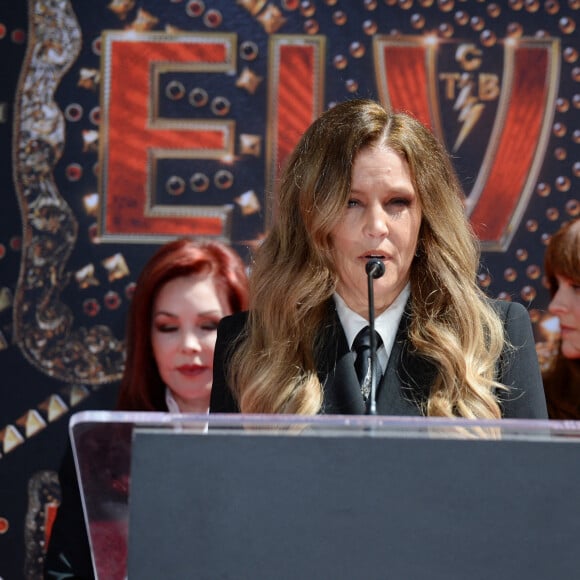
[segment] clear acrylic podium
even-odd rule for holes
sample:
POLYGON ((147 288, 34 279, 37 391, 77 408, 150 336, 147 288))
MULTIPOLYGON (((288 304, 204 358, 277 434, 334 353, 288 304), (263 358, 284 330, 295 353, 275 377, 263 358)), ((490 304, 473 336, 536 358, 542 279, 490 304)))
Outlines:
POLYGON ((524 420, 480 421, 391 417, 325 416, 174 415, 158 413, 87 412, 71 417, 70 431, 95 570, 99 580, 134 579, 404 579, 522 579, 569 578, 578 576, 577 542, 580 535, 580 423, 524 420))

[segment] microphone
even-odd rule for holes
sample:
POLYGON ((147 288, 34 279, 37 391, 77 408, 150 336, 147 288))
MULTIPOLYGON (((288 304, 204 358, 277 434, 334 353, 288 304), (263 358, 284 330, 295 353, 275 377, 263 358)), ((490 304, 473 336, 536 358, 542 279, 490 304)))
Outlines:
POLYGON ((376 258, 372 258, 367 261, 366 266, 366 271, 367 275, 373 277, 371 278, 377 279, 383 276, 385 272, 385 265, 380 259, 376 258))
POLYGON ((369 325, 371 338, 370 343, 371 354, 370 367, 370 391, 367 412, 368 415, 377 415, 376 404, 377 376, 377 350, 375 328, 374 288, 373 281, 383 276, 385 272, 385 266, 383 262, 377 258, 372 258, 367 261, 365 268, 368 280, 368 296, 369 318, 369 325))

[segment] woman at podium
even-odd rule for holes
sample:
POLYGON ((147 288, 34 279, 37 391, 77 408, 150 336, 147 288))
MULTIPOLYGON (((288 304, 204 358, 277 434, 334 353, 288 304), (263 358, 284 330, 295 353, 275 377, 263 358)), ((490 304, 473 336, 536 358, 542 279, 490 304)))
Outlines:
POLYGON ((280 182, 276 221, 257 252, 250 276, 250 311, 224 318, 218 328, 210 412, 317 414, 370 414, 480 418, 546 418, 547 411, 528 312, 521 304, 489 299, 478 286, 479 248, 464 211, 464 195, 447 152, 428 129, 410 115, 389 111, 370 99, 353 99, 330 108, 308 128, 287 162, 280 182))

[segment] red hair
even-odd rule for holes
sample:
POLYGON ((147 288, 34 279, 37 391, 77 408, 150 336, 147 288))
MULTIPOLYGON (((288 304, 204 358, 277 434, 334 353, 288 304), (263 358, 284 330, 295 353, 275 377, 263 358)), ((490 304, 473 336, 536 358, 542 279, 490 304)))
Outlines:
POLYGON ((215 242, 204 243, 185 238, 180 238, 164 245, 156 251, 147 263, 138 278, 130 309, 126 334, 126 361, 117 404, 118 409, 136 411, 166 411, 165 396, 165 386, 159 374, 152 347, 151 338, 152 311, 155 298, 162 287, 171 280, 180 277, 207 271, 213 278, 218 288, 225 292, 232 313, 247 309, 248 305, 248 284, 245 266, 238 254, 228 246, 215 242))

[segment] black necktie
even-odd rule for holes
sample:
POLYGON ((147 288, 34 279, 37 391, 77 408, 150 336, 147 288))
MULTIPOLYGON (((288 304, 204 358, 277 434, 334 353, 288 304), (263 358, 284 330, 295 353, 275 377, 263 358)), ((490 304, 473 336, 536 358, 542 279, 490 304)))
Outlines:
MULTIPOLYGON (((355 368, 364 400, 368 399, 370 393, 371 387, 370 377, 371 373, 371 336, 370 327, 366 326, 358 333, 353 342, 353 349, 356 353, 355 368)), ((376 382, 377 385, 382 374, 382 370, 377 359, 377 373, 376 382)), ((383 344, 379 334, 375 331, 377 350, 383 344)))

